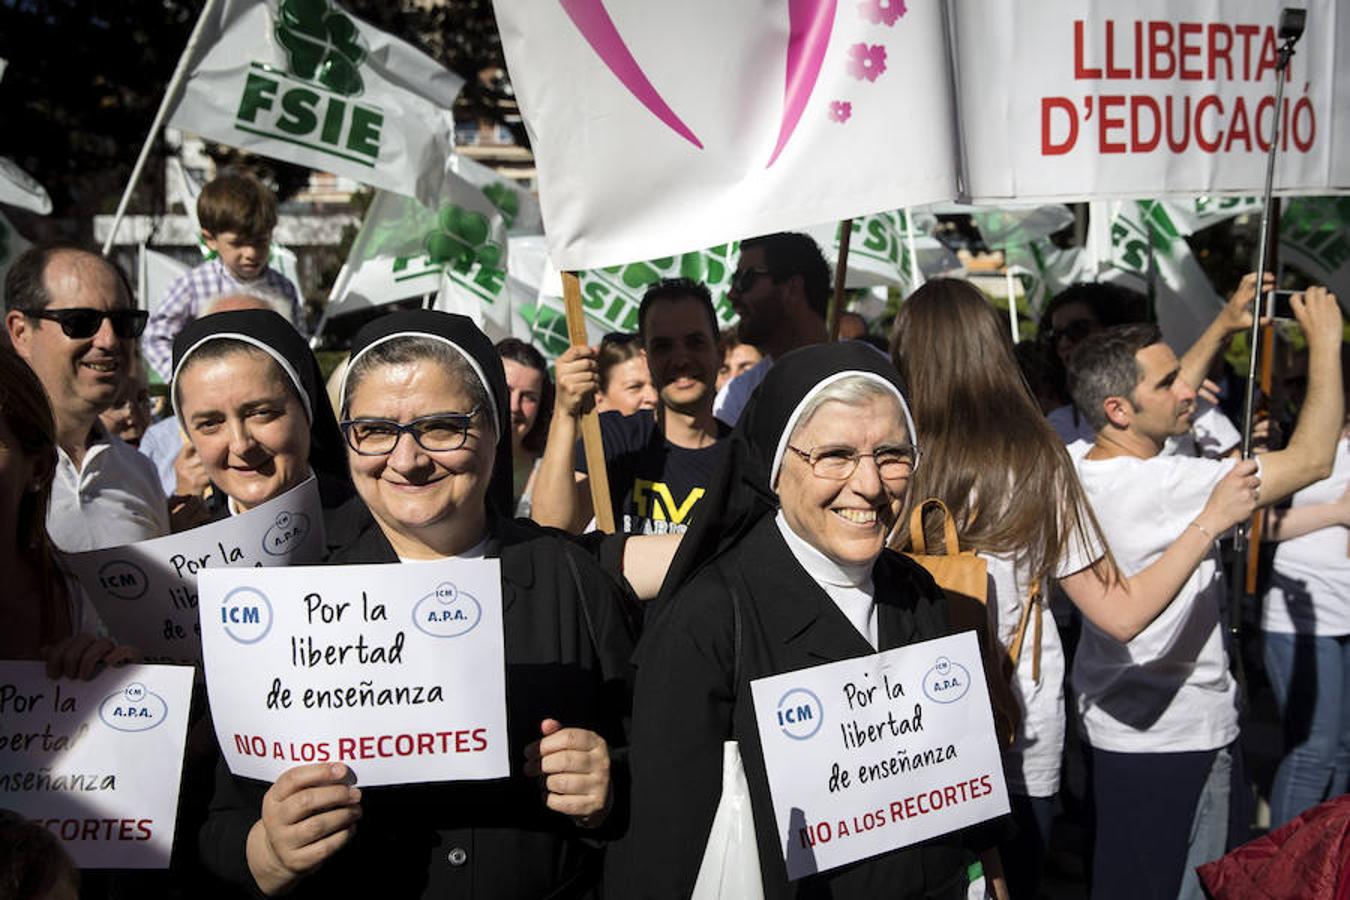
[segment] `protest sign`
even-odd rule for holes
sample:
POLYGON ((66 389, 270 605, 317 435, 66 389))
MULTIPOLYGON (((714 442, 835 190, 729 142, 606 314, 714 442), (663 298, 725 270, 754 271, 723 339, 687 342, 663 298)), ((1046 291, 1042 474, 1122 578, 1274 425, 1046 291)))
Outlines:
POLYGON ((450 559, 423 563, 247 570, 209 569, 201 575, 203 647, 213 721, 225 760, 234 774, 271 781, 298 764, 333 761, 349 765, 362 786, 496 778, 508 775, 500 566, 497 560, 450 559))
POLYGON ((48 679, 42 662, 0 661, 0 749, 5 763, 0 768, 0 808, 10 809, 50 830, 81 868, 167 868, 172 851, 193 677, 189 667, 138 665, 107 669, 90 681, 48 679))
POLYGON ((138 648, 146 661, 196 663, 201 661, 198 577, 210 566, 239 567, 283 566, 317 562, 324 554, 325 536, 317 481, 312 477, 304 483, 244 513, 177 534, 138 543, 68 555, 63 558, 91 600, 113 638, 138 648))
MULTIPOLYGON (((1273 119, 1279 6, 1262 0, 1219 0, 1182 4, 1164 0, 1139 0, 1126 7, 1103 0, 956 0, 954 10, 961 116, 971 195, 978 199, 1131 198, 1183 193, 1254 193, 1262 188, 1273 119)), ((1350 121, 1338 113, 1333 91, 1347 70, 1335 51, 1350 33, 1350 14, 1333 0, 1307 0, 1307 26, 1293 59, 1280 110, 1280 145, 1274 184, 1277 192, 1301 193, 1350 188, 1350 121)))
POLYGON ((1009 812, 1009 803, 977 641, 971 631, 883 652, 755 680, 751 685, 776 823, 791 880, 884 853, 1009 812))
POLYGON ((450 108, 464 82, 410 45, 351 16, 329 0, 221 0, 207 6, 201 37, 187 65, 187 82, 167 124, 256 153, 330 172, 433 203, 439 191, 443 160, 450 154, 453 123, 450 108))
POLYGON ((542 3, 498 2, 494 4, 511 79, 536 152, 545 228, 554 262, 565 271, 595 268, 694 251, 755 235, 950 198, 956 186, 956 162, 951 147, 954 124, 941 5, 920 3, 753 0, 690 0, 677 4, 583 0, 542 3))

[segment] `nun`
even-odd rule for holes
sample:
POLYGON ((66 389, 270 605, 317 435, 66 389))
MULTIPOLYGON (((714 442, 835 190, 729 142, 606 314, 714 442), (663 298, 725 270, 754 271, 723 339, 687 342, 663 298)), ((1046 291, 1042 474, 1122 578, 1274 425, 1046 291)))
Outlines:
POLYGON ((848 342, 802 348, 776 361, 733 430, 727 459, 703 502, 709 504, 681 546, 638 649, 631 747, 631 830, 613 852, 607 882, 614 897, 675 898, 691 896, 721 792, 724 741, 738 740, 751 799, 764 897, 962 897, 966 888, 966 859, 960 836, 945 837, 789 882, 775 820, 749 685, 755 679, 882 651, 948 634, 946 599, 924 570, 884 546, 900 512, 920 454, 900 378, 888 361, 869 346, 848 342))
POLYGON ((387 315, 357 332, 341 389, 341 421, 356 497, 328 519, 331 565, 465 558, 497 558, 501 566, 510 777, 494 781, 360 789, 340 763, 293 767, 271 785, 223 774, 200 844, 207 866, 220 877, 250 891, 308 897, 580 898, 599 893, 603 839, 621 824, 626 805, 611 774, 611 757, 623 743, 627 665, 633 638, 622 609, 622 588, 585 550, 527 521, 511 519, 512 479, 509 395, 502 364, 489 339, 466 317, 421 309, 387 315))
POLYGON ((171 391, 180 427, 195 450, 214 489, 206 502, 206 521, 215 521, 258 506, 315 477, 324 509, 335 509, 353 495, 341 435, 326 393, 319 365, 303 338, 287 320, 272 310, 241 309, 210 314, 188 324, 174 341, 171 391))

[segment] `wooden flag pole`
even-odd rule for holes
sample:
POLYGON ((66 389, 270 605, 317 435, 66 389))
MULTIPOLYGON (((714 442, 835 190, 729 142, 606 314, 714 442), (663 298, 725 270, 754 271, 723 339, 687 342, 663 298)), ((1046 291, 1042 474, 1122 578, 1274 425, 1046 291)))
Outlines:
POLYGON ((841 221, 840 228, 838 257, 836 262, 834 288, 827 314, 828 341, 833 342, 838 340, 840 320, 843 310, 847 265, 853 220, 849 218, 841 221))
MULTIPOLYGON (((597 412, 593 408, 581 415, 580 424, 593 508, 598 531, 612 534, 616 531, 611 500, 603 447, 597 412)), ((588 340, 578 276, 574 271, 564 271, 562 275, 566 319, 571 346, 586 345, 588 340)))

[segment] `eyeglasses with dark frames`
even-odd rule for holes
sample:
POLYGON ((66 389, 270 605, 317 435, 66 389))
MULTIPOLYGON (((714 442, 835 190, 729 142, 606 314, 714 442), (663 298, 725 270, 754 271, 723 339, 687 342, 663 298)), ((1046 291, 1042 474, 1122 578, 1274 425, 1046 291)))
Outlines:
POLYGON ((469 413, 438 413, 416 418, 404 425, 391 419, 365 418, 343 420, 340 425, 347 442, 353 451, 362 456, 380 456, 392 453, 404 433, 409 433, 421 448, 429 452, 445 452, 461 449, 465 444, 474 419, 481 407, 475 406, 469 413))
POLYGON ((750 266, 738 270, 734 273, 730 283, 730 290, 742 295, 752 289, 760 277, 773 275, 771 269, 765 266, 750 266))
POLYGON ((111 323, 114 334, 121 339, 139 338, 147 325, 148 311, 124 309, 114 310, 80 307, 49 310, 25 311, 25 315, 31 318, 57 322, 66 336, 73 339, 86 339, 96 336, 105 318, 111 323))
POLYGON ((916 446, 908 444, 880 446, 867 453, 845 446, 831 446, 817 447, 805 450, 790 445, 786 447, 807 462, 816 476, 824 479, 843 481, 852 477, 864 455, 872 458, 882 479, 895 480, 907 477, 917 468, 919 452, 916 446))

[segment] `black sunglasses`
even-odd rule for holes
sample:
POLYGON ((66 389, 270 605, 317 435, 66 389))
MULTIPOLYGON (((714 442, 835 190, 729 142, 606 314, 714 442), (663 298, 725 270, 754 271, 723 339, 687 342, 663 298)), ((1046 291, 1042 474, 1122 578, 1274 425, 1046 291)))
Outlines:
POLYGON ((89 339, 97 334, 105 318, 110 321, 114 333, 118 338, 127 339, 139 337, 145 329, 149 312, 142 310, 105 310, 81 307, 52 310, 25 311, 29 317, 57 322, 66 336, 73 339, 89 339))
POLYGON ((738 270, 733 274, 730 284, 730 290, 738 294, 745 294, 750 290, 761 276, 772 275, 772 271, 767 267, 759 266, 753 266, 738 270))

